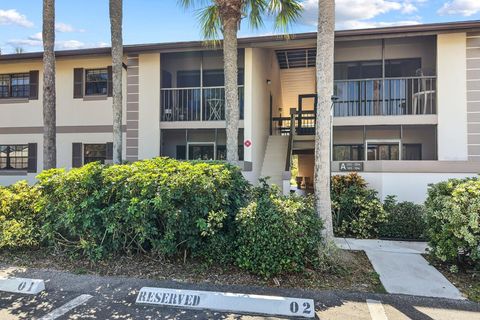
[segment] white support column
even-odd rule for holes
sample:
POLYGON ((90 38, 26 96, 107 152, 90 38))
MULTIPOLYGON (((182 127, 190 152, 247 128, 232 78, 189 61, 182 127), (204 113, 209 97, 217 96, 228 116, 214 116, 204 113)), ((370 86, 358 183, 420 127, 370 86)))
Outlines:
POLYGON ((466 33, 451 33, 437 35, 437 102, 438 124, 438 160, 468 160, 467 133, 467 111, 466 88, 466 33))
POLYGON ((160 86, 161 62, 159 53, 153 53, 149 54, 139 54, 139 104, 138 159, 147 159, 159 156, 160 148, 160 86))

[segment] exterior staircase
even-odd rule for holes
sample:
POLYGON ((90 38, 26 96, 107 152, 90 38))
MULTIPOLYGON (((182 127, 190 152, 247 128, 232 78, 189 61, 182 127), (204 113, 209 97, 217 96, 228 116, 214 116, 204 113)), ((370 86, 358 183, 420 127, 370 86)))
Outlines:
POLYGON ((285 165, 287 160, 287 156, 289 137, 287 136, 269 136, 266 149, 263 163, 261 171, 261 177, 271 177, 268 181, 270 185, 275 184, 282 190, 283 182, 283 177, 285 170, 285 165))

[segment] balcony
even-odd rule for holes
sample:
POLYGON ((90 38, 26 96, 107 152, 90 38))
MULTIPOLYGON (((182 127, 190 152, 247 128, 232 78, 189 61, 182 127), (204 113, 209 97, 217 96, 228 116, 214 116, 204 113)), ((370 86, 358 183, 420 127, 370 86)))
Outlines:
MULTIPOLYGON (((161 88, 161 98, 160 96, 161 120, 163 122, 186 121, 225 121, 225 86, 220 87, 200 87, 178 88, 161 88)), ((244 85, 238 87, 239 93, 240 119, 243 119, 244 111, 244 85)))
MULTIPOLYGON (((338 98, 333 107, 333 117, 399 116, 412 115, 429 115, 436 114, 436 76, 428 77, 390 78, 349 80, 335 81, 335 94, 338 98)), ((296 135, 312 135, 315 131, 315 112, 311 110, 299 111, 293 108, 295 112, 293 117, 271 117, 270 135, 289 135, 293 127, 296 135), (291 127, 292 119, 296 123, 291 127)))
POLYGON ((419 115, 436 114, 436 77, 432 76, 423 76, 421 77, 395 78, 361 79, 359 80, 345 80, 335 81, 335 94, 338 98, 334 106, 334 117, 376 116, 419 115))

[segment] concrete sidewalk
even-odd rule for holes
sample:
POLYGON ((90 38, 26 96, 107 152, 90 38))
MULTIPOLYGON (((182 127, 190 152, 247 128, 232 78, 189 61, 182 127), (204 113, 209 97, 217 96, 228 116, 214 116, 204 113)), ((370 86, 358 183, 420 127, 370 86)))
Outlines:
POLYGON ((424 259, 421 254, 425 253, 428 247, 426 243, 422 242, 389 241, 381 240, 353 239, 347 238, 336 238, 335 242, 340 248, 348 250, 361 250, 365 251, 374 268, 379 275, 382 283, 388 293, 406 294, 410 295, 456 299, 464 299, 459 290, 452 284, 437 270, 424 259))

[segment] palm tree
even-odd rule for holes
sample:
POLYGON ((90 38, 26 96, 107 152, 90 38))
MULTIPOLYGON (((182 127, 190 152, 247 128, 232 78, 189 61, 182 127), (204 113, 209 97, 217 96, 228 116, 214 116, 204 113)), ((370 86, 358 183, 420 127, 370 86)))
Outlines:
POLYGON ((112 106, 113 112, 113 162, 117 164, 122 163, 122 110, 123 112, 122 105, 122 76, 123 54, 122 23, 122 0, 109 0, 109 7, 111 30, 111 38, 112 48, 111 52, 112 56, 112 96, 113 102, 112 106))
POLYGON ((43 21, 42 34, 44 51, 43 56, 44 75, 43 76, 43 120, 44 124, 43 141, 43 169, 50 169, 56 167, 56 100, 55 77, 55 54, 54 50, 55 42, 55 0, 43 0, 43 21))
MULTIPOLYGON (((286 29, 290 23, 294 22, 300 15, 302 8, 300 0, 210 0, 208 5, 199 11, 199 18, 204 36, 207 40, 217 39, 220 30, 223 34, 223 51, 224 57, 225 91, 226 108, 225 112, 226 120, 227 150, 227 160, 232 163, 238 163, 238 126, 240 113, 238 97, 238 67, 237 56, 238 52, 237 39, 238 30, 243 17, 247 17, 250 25, 253 29, 260 27, 263 23, 263 16, 268 15, 274 16, 275 20, 275 27, 286 29)), ((185 7, 189 7, 197 3, 204 4, 205 0, 177 0, 185 7)))
POLYGON ((331 108, 333 91, 334 47, 335 11, 335 4, 334 0, 319 0, 319 8, 316 65, 317 91, 318 100, 316 110, 315 163, 315 201, 317 213, 324 222, 324 233, 325 239, 329 240, 333 238, 333 232, 331 206, 330 186, 331 172, 330 168, 331 152, 331 108))

